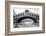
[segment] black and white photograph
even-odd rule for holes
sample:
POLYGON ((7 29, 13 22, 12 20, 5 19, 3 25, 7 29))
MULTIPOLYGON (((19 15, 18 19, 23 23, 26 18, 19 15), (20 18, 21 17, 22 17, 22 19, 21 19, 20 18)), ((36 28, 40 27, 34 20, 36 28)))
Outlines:
POLYGON ((31 11, 32 10, 36 12, 37 11, 38 12, 39 9, 37 8, 38 9, 32 8, 16 8, 14 9, 13 7, 13 28, 19 28, 32 27, 39 27, 39 14, 37 13, 36 14, 31 11), (16 13, 17 11, 17 15, 16 13), (19 13, 18 14, 18 12, 19 12, 19 13))
POLYGON ((15 1, 6 1, 6 10, 5 8, 6 12, 5 14, 6 18, 5 16, 6 22, 5 20, 6 26, 6 36, 7 34, 10 35, 18 35, 27 34, 31 34, 44 33, 45 31, 45 3, 39 3, 31 2, 27 2, 15 1))
POLYGON ((42 6, 38 6, 28 5, 11 5, 10 9, 11 7, 11 15, 10 20, 11 18, 10 22, 11 20, 11 30, 13 31, 25 31, 32 30, 30 31, 34 30, 38 30, 42 29, 41 26, 42 28, 42 23, 41 25, 42 21, 42 17, 41 19, 42 15, 41 13, 42 13, 41 9, 42 11, 42 6), (23 30, 21 30, 21 29, 22 29, 23 30))
POLYGON ((14 2, 14 3, 13 2, 10 2, 8 3, 8 7, 7 8, 9 9, 7 10, 7 14, 6 14, 8 17, 7 18, 8 21, 7 22, 8 22, 8 31, 10 31, 9 34, 17 34, 17 33, 22 33, 23 34, 23 33, 33 33, 36 32, 37 33, 38 32, 39 33, 39 32, 45 32, 43 30, 44 29, 44 26, 43 25, 45 25, 43 24, 44 23, 44 19, 43 18, 45 17, 43 15, 45 14, 43 12, 44 11, 44 3, 41 3, 39 4, 39 3, 35 3, 35 4, 34 3, 27 3, 25 2, 24 4, 23 2, 16 2, 16 3, 14 2), (12 4, 13 3, 13 4, 12 4))

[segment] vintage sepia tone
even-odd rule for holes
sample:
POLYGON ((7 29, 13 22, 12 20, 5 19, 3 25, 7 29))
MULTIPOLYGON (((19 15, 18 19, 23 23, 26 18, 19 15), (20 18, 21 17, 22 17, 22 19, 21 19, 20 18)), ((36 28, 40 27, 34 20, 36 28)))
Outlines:
MULTIPOLYGON (((45 32, 45 4, 44 3, 34 3, 34 2, 32 3, 31 2, 20 2, 20 1, 7 1, 5 2, 5 23, 6 25, 5 26, 6 28, 5 29, 6 36, 14 34, 13 35, 18 35, 18 34, 35 34, 35 33, 44 33, 45 32), (22 31, 22 32, 10 32, 10 5, 15 5, 15 4, 18 4, 19 5, 19 4, 22 5, 23 4, 23 5, 35 5, 35 6, 42 6, 42 30, 38 30, 38 31, 22 31)), ((24 13, 20 13, 20 17, 25 15, 26 14, 26 17, 23 17, 27 19, 19 18, 19 14, 15 16, 15 13, 13 8, 13 20, 15 21, 13 22, 14 24, 13 25, 14 27, 13 28, 24 28, 24 27, 39 27, 39 15, 32 13, 32 17, 33 17, 33 15, 36 16, 34 17, 35 19, 32 18, 30 19, 30 17, 27 17, 31 15, 30 10, 26 9, 26 10, 24 10, 24 13), (17 18, 19 18, 19 20, 16 20, 17 18), (36 22, 38 25, 35 25, 36 22), (30 22, 32 26, 30 26, 30 22), (28 23, 29 23, 29 26, 28 26, 28 23), (16 25, 16 24, 19 24, 19 25, 16 25), (23 26, 23 24, 26 26, 23 26), (35 17, 37 17, 37 18, 35 18, 35 17), (16 16, 16 19, 15 19, 16 16), (20 20, 20 19, 22 19, 20 20), (35 20, 35 19, 37 19, 35 20), (30 20, 32 20, 30 21, 30 20), (36 21, 34 22, 34 21, 36 21), (18 23, 18 22, 20 22, 18 23), (27 22, 25 23, 25 22, 27 22), (29 13, 30 13, 30 14, 29 13), (18 17, 17 16, 18 16, 18 17), (15 20, 14 19, 15 19, 15 20), (33 20, 32 19, 33 19, 33 20), (16 21, 15 20, 16 20, 16 21), (16 22, 17 21, 17 22, 16 22), (27 23, 27 24, 26 23, 27 23), (33 24, 34 23, 34 24, 33 24), (26 24, 26 25, 25 24, 26 24), (33 25, 32 24, 33 24, 33 25), (14 26, 15 25, 15 26, 14 26), (20 27, 21 26, 21 27, 20 27)))

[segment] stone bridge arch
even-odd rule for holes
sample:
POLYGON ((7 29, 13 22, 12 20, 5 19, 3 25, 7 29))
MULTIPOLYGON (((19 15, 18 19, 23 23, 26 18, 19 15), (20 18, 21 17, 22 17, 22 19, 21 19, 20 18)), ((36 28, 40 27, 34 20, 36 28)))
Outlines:
POLYGON ((31 19, 36 22, 38 21, 32 17, 27 16, 25 17, 25 16, 17 19, 19 20, 15 21, 18 23, 22 20, 27 18, 31 19))

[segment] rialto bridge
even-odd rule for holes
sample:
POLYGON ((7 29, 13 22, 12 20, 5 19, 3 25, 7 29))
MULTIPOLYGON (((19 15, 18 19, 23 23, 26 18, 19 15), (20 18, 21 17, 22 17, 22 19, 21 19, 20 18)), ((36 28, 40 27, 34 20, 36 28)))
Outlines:
POLYGON ((35 23, 39 23, 39 16, 40 15, 29 12, 29 10, 25 10, 25 12, 23 13, 18 14, 13 16, 14 20, 13 18, 14 22, 14 24, 18 24, 19 23, 23 20, 27 18, 32 19, 35 23))

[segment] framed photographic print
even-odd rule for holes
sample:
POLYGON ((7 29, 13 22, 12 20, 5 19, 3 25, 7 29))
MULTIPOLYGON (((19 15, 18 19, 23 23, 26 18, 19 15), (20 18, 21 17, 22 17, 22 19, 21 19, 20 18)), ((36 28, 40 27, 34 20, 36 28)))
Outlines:
POLYGON ((5 4, 6 4, 5 9, 6 10, 5 15, 5 19, 6 29, 5 27, 6 31, 5 30, 6 34, 7 35, 11 35, 12 33, 12 35, 25 34, 30 34, 43 33, 45 32, 45 3, 38 3, 30 2, 26 2, 14 1, 6 1, 5 4))

